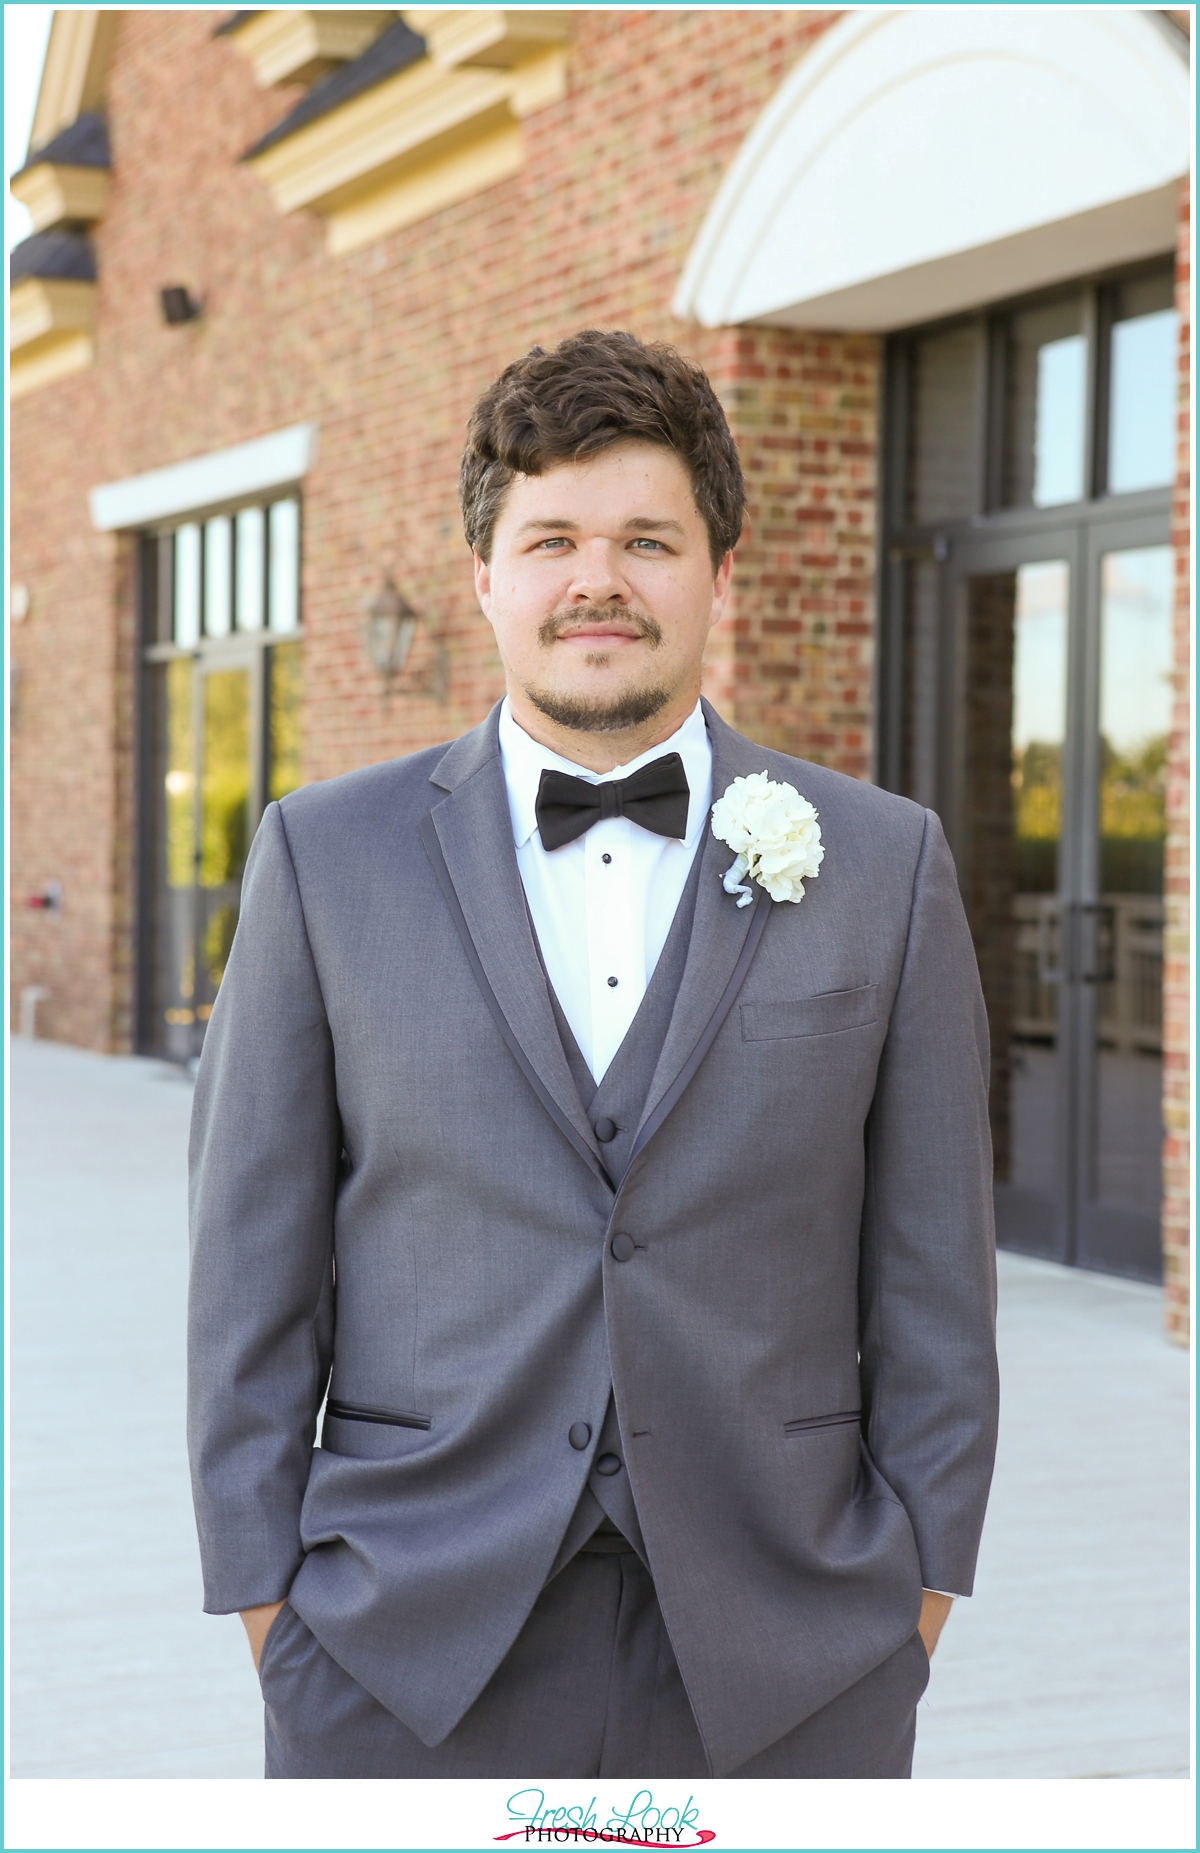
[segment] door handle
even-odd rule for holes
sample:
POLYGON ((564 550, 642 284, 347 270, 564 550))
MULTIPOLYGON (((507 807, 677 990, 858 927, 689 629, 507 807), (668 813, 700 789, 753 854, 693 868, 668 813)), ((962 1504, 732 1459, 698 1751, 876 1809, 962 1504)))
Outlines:
POLYGON ((1058 964, 1052 963, 1052 947, 1051 932, 1052 924, 1061 924, 1063 914, 1056 900, 1044 901, 1039 904, 1038 925, 1037 962, 1039 983, 1043 985, 1054 985, 1062 982, 1063 974, 1061 959, 1061 933, 1058 964))
POLYGON ((1076 903, 1081 919, 1091 920, 1094 930, 1087 936, 1090 943, 1081 962, 1080 981, 1087 984, 1103 985, 1116 982, 1115 954, 1116 948, 1116 909, 1110 902, 1076 903), (1102 962, 1097 955, 1103 945, 1107 955, 1102 962), (1087 954, 1091 954, 1091 965, 1087 961, 1087 954))
POLYGON ((1064 983, 1068 962, 1075 981, 1087 984, 1101 985, 1115 982, 1116 908, 1109 902, 1073 902, 1062 904, 1051 900, 1040 903, 1038 921, 1038 979, 1044 986, 1064 983), (1052 929, 1058 925, 1058 947, 1053 946, 1052 929), (1091 923, 1091 932, 1085 931, 1085 923, 1091 923), (1105 956, 1098 956, 1102 948, 1105 956))

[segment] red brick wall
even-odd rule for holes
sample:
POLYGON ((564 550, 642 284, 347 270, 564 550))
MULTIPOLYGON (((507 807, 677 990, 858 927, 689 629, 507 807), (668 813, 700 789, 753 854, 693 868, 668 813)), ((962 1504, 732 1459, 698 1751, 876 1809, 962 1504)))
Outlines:
POLYGON ((1163 1224, 1167 1331, 1174 1341, 1187 1345, 1190 1334, 1190 1051, 1191 995, 1189 956, 1190 886, 1190 766, 1191 608, 1190 529, 1191 458, 1190 383, 1191 286, 1190 267, 1190 187, 1181 189, 1177 259, 1177 303, 1179 315, 1179 380, 1178 459, 1172 522, 1175 551, 1175 696, 1167 772, 1166 923, 1164 973, 1164 1195, 1163 1224))
POLYGON ((749 493, 749 528, 738 551, 729 690, 724 709, 740 729, 759 740, 861 777, 870 776, 877 488, 876 465, 881 346, 873 337, 741 328, 728 337, 731 354, 714 370, 739 444, 749 493))

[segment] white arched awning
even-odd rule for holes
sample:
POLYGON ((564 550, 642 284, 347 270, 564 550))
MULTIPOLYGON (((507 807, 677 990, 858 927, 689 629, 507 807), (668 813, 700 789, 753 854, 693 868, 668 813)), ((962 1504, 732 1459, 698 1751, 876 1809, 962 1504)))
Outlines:
POLYGON ((711 326, 756 322, 788 326, 880 330, 925 320, 1173 247, 1178 183, 1190 158, 1190 82, 1184 36, 1152 14, 1124 9, 938 6, 916 11, 854 11, 837 21, 789 76, 747 137, 712 204, 685 267, 673 306, 677 315, 711 326))

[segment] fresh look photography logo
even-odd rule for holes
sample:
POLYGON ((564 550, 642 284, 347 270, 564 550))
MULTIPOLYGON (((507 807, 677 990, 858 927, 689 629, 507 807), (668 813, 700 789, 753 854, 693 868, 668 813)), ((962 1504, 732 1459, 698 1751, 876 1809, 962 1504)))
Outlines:
POLYGON ((507 1805, 509 1820, 519 1824, 494 1837, 497 1841, 536 1845, 571 1845, 605 1843, 634 1847, 671 1848, 699 1848, 715 1840, 715 1831, 700 1827, 698 1807, 690 1794, 684 1802, 658 1801, 650 1789, 639 1790, 628 1803, 601 1806, 594 1795, 586 1803, 552 1802, 541 1788, 525 1788, 510 1795, 507 1805))

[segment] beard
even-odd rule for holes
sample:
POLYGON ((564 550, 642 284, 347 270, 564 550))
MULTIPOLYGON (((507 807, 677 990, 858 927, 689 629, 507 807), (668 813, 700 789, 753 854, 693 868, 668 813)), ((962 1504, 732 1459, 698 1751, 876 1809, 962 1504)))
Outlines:
MULTIPOLYGON (((523 692, 535 707, 552 722, 567 729, 587 733, 621 732, 641 725, 661 711, 671 699, 674 691, 661 683, 651 682, 606 698, 587 697, 560 692, 530 684, 522 684, 523 692)), ((574 607, 570 611, 553 614, 539 626, 538 641, 547 650, 561 637, 589 624, 612 617, 612 613, 596 607, 574 607)), ((664 642, 662 629, 647 612, 627 608, 620 613, 621 623, 632 626, 654 651, 664 642)), ((603 666, 612 654, 601 645, 584 655, 585 664, 594 667, 603 666)))

